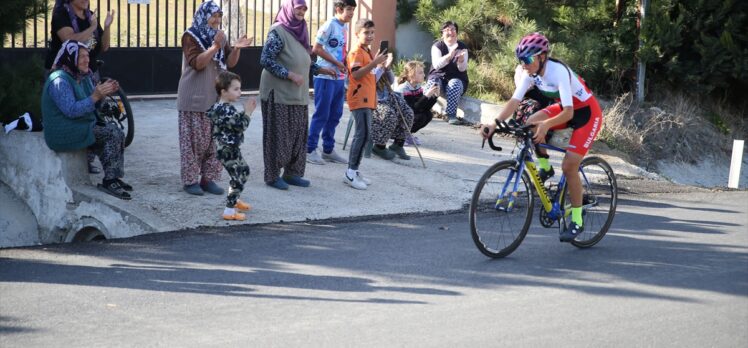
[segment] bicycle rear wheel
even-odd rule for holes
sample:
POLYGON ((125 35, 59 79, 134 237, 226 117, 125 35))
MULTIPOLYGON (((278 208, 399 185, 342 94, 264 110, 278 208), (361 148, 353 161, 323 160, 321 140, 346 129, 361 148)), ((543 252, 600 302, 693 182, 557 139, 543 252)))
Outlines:
POLYGON ((124 91, 120 88, 117 92, 117 94, 112 96, 118 104, 120 111, 117 121, 125 134, 125 147, 129 146, 132 142, 134 138, 134 118, 130 104, 124 91))
MULTIPOLYGON (((579 172, 583 188, 583 223, 584 231, 570 243, 578 248, 587 248, 596 244, 604 237, 613 221, 617 205, 617 184, 615 175, 609 164, 599 157, 587 157, 581 162, 579 172)), ((570 222, 570 217, 568 216, 562 220, 564 229, 570 222)), ((567 192, 562 200, 566 201, 569 196, 567 192)), ((563 206, 568 205, 564 202, 563 206)))
MULTIPOLYGON (((134 118, 130 104, 126 94, 122 88, 120 87, 116 93, 107 97, 106 102, 113 103, 116 107, 116 112, 103 112, 105 120, 108 121, 115 122, 125 135, 125 147, 129 146, 132 142, 134 138, 134 118)), ((103 77, 102 82, 110 79, 107 77, 103 77)))
POLYGON ((531 182, 526 173, 518 173, 516 161, 502 161, 489 168, 478 182, 472 196, 469 215, 471 235, 476 246, 485 255, 492 258, 502 258, 512 253, 521 243, 526 235, 531 223, 534 200, 531 182))

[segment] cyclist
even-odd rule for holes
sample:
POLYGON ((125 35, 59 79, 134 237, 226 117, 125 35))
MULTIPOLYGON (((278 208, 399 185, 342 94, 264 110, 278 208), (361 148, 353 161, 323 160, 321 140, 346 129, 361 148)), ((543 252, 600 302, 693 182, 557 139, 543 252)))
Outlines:
MULTIPOLYGON (((545 142, 547 131, 571 127, 573 131, 562 165, 563 172, 566 177, 572 207, 571 222, 560 236, 561 241, 571 241, 583 232, 582 204, 583 199, 582 184, 578 172, 579 166, 602 126, 602 112, 596 99, 581 77, 577 76, 566 64, 549 57, 549 42, 545 36, 539 33, 532 33, 522 38, 516 48, 515 53, 521 64, 524 71, 515 88, 514 94, 496 119, 496 123, 503 121, 513 114, 528 89, 534 86, 542 93, 555 99, 556 102, 530 116, 526 123, 536 125, 533 140, 537 143, 545 142)), ((544 149, 537 148, 541 180, 545 180, 554 175, 553 169, 548 162, 548 155, 544 149)), ((487 138, 495 131, 496 124, 483 125, 483 136, 487 138)))

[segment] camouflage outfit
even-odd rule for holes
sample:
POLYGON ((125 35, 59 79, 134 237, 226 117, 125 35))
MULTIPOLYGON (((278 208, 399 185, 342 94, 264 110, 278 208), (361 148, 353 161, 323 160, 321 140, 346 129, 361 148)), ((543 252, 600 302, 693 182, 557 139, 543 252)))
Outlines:
POLYGON ((207 115, 212 123, 212 133, 217 149, 217 158, 223 165, 230 177, 230 187, 228 191, 226 207, 230 208, 234 208, 248 178, 250 173, 249 167, 242 157, 240 146, 243 142, 244 138, 244 133, 250 122, 250 117, 243 112, 238 112, 236 108, 229 103, 218 102, 207 111, 207 115))

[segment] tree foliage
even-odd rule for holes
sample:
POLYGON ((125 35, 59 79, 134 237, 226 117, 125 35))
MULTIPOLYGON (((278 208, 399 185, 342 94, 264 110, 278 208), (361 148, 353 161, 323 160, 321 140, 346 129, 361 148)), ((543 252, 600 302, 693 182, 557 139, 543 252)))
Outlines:
POLYGON ((46 12, 48 8, 48 1, 44 0, 3 0, 3 4, 0 7, 0 18, 4 18, 0 23, 0 37, 4 38, 8 34, 17 33, 22 31, 27 21, 35 18, 38 14, 42 14, 46 12))
POLYGON ((709 1, 702 0, 659 0, 653 2, 642 32, 642 36, 645 43, 641 52, 642 59, 648 63, 648 70, 659 79, 666 81, 673 86, 678 86, 721 97, 738 97, 737 93, 745 90, 748 86, 748 34, 746 30, 748 26, 748 2, 741 0, 709 1))
MULTIPOLYGON (((43 65, 41 59, 34 57, 34 59, 14 63, 2 62, 0 66, 0 81, 4 81, 0 85, 0 121, 7 122, 16 118, 21 114, 27 111, 31 111, 37 120, 40 116, 40 101, 43 82, 43 65)), ((0 18, 4 18, 0 23, 0 37, 5 38, 8 34, 20 32, 29 20, 41 13, 45 13, 48 9, 46 0, 4 0, 0 8, 0 18)))

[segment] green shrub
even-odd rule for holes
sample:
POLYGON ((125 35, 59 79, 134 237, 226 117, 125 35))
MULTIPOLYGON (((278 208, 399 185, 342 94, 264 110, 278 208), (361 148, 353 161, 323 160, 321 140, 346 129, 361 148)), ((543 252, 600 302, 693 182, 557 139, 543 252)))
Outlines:
POLYGON ((669 86, 686 89, 699 93, 711 94, 720 98, 727 96, 744 100, 739 94, 748 87, 748 36, 745 31, 748 26, 748 2, 740 0, 712 1, 698 0, 660 0, 652 3, 647 22, 642 33, 644 44, 641 54, 643 60, 648 63, 648 72, 652 73, 657 81, 667 82, 669 86))
POLYGON ((3 3, 0 7, 0 18, 4 18, 0 23, 0 38, 5 38, 7 34, 17 33, 21 31, 26 24, 26 21, 34 18, 39 14, 47 12, 48 8, 48 0, 3 0, 3 3))
POLYGON ((391 69, 396 76, 399 76, 404 67, 406 63, 413 60, 418 61, 424 64, 424 71, 427 75, 430 68, 427 64, 423 56, 419 54, 417 54, 411 57, 405 57, 401 56, 392 64, 391 69))
MULTIPOLYGON (((13 63, 5 61, 0 64, 0 81, 4 81, 0 86, 0 121, 4 123, 15 119, 23 113, 28 111, 32 112, 37 122, 41 117, 40 107, 41 91, 43 83, 43 64, 39 56, 32 59, 13 63)), ((5 38, 7 34, 18 33, 25 27, 26 21, 35 18, 38 14, 45 13, 48 9, 48 0, 3 0, 3 4, 0 8, 0 18, 4 18, 0 23, 0 38, 5 38)))
POLYGON ((0 84, 0 121, 6 123, 17 118, 20 115, 28 111, 32 113, 36 122, 41 119, 41 109, 40 104, 44 70, 41 58, 34 56, 32 59, 13 63, 3 62, 0 66, 0 81, 12 81, 12 83, 6 83, 0 84))
POLYGON ((416 5, 414 5, 413 0, 397 0, 397 23, 400 24, 409 22, 414 16, 416 8, 416 5))

